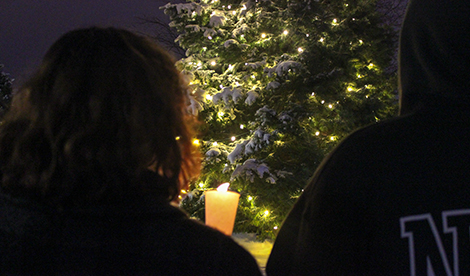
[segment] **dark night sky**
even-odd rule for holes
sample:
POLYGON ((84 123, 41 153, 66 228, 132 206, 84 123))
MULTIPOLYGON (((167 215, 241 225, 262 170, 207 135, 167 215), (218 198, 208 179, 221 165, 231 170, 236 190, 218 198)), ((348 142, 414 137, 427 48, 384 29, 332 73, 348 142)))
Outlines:
POLYGON ((162 18, 163 12, 158 8, 170 1, 164 0, 42 0, 0 0, 0 64, 4 64, 3 71, 10 74, 12 78, 20 80, 37 67, 41 59, 51 44, 67 31, 81 27, 86 27, 94 25, 123 27, 132 30, 145 33, 151 33, 151 29, 138 18, 158 17, 162 18))

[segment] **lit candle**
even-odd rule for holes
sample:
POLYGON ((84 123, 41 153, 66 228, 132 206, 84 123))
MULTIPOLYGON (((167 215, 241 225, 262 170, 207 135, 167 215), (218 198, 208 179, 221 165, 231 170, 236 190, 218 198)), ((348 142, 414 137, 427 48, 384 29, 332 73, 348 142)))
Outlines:
POLYGON ((229 183, 225 183, 218 186, 217 190, 205 191, 205 221, 206 225, 210 226, 216 229, 229 236, 232 234, 240 195, 236 192, 228 191, 229 183))

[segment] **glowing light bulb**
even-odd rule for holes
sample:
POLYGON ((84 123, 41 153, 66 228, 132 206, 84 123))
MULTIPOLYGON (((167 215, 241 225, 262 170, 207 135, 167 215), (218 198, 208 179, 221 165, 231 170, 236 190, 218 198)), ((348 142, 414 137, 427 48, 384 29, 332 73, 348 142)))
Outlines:
POLYGON ((244 129, 244 125, 242 123, 240 126, 240 129, 244 129))
POLYGON ((176 141, 180 140, 180 136, 176 136, 175 139, 176 141))
POLYGON ((323 100, 322 99, 321 104, 324 104, 326 102, 323 100))
POLYGON ((231 9, 231 5, 228 5, 227 8, 230 9, 231 9))
POLYGON ((201 187, 201 189, 204 185, 205 184, 201 182, 200 184, 199 182, 199 187, 201 187))
POLYGON ((347 91, 349 91, 350 92, 354 90, 350 85, 348 88, 347 86, 347 91))
POLYGON ((274 226, 273 229, 276 230, 278 229, 278 226, 274 226))
POLYGON ((319 136, 320 132, 318 131, 314 133, 316 134, 314 135, 319 136))
POLYGON ((270 212, 267 210, 263 213, 266 215, 269 215, 270 212))
POLYGON ((207 39, 212 40, 212 37, 210 36, 207 37, 209 38, 207 39))
POLYGON ((213 60, 211 63, 212 66, 215 66, 216 64, 215 60, 214 62, 213 60))
POLYGON ((221 117, 225 116, 224 115, 224 112, 218 112, 218 116, 221 117))
POLYGON ((236 11, 233 11, 232 14, 235 15, 236 15, 236 11))
POLYGON ((194 139, 193 142, 194 145, 199 146, 200 144, 200 140, 196 139, 194 139))
POLYGON ((334 141, 335 139, 334 135, 333 137, 332 135, 330 138, 331 141, 334 141))
POLYGON ((299 53, 302 53, 303 51, 304 50, 300 47, 297 49, 299 53))
POLYGON ((320 40, 320 42, 324 42, 324 38, 322 38, 324 37, 320 38, 319 42, 320 40))
POLYGON ((331 109, 334 107, 332 106, 334 105, 330 104, 327 106, 331 109))
POLYGON ((254 198, 251 196, 250 195, 247 199, 249 200, 247 201, 250 201, 254 198))
POLYGON ((204 97, 208 100, 211 101, 212 100, 212 96, 208 94, 204 97))
POLYGON ((218 142, 216 141, 212 143, 213 146, 217 146, 218 144, 218 142))
POLYGON ((235 135, 234 137, 233 135, 231 138, 231 141, 235 141, 236 139, 235 135))
POLYGON ((266 38, 266 34, 264 33, 262 33, 261 36, 262 38, 266 38))
POLYGON ((284 35, 287 35, 288 33, 287 29, 286 31, 285 29, 283 32, 284 35))

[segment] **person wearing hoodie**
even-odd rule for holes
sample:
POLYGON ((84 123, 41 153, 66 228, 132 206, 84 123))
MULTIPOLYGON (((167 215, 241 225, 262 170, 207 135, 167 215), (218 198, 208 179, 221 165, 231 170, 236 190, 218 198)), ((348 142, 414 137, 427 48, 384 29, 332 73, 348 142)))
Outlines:
POLYGON ((341 142, 321 164, 284 222, 273 247, 266 269, 269 276, 286 275, 470 275, 470 49, 470 1, 458 0, 410 0, 407 9, 400 36, 399 63, 400 116, 356 131, 341 142))
POLYGON ((37 72, 14 96, 12 105, 0 127, 0 275, 245 275, 262 276, 255 259, 232 239, 220 232, 190 218, 173 204, 190 179, 198 175, 201 159, 193 144, 195 122, 187 110, 188 99, 187 86, 169 54, 149 39, 122 29, 94 27, 70 31, 57 40, 47 52, 37 72))

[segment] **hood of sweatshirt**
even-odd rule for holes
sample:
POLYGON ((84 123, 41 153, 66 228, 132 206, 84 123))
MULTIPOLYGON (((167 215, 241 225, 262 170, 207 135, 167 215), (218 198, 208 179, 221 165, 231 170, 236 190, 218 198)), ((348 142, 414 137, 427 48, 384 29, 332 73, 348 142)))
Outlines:
MULTIPOLYGON (((470 109, 470 1, 464 0, 409 0, 407 9, 400 36, 399 57, 399 74, 400 114, 407 114, 421 107, 431 104, 437 106, 441 103, 448 103, 470 109)), ((447 105, 443 104, 443 109, 447 105)))

